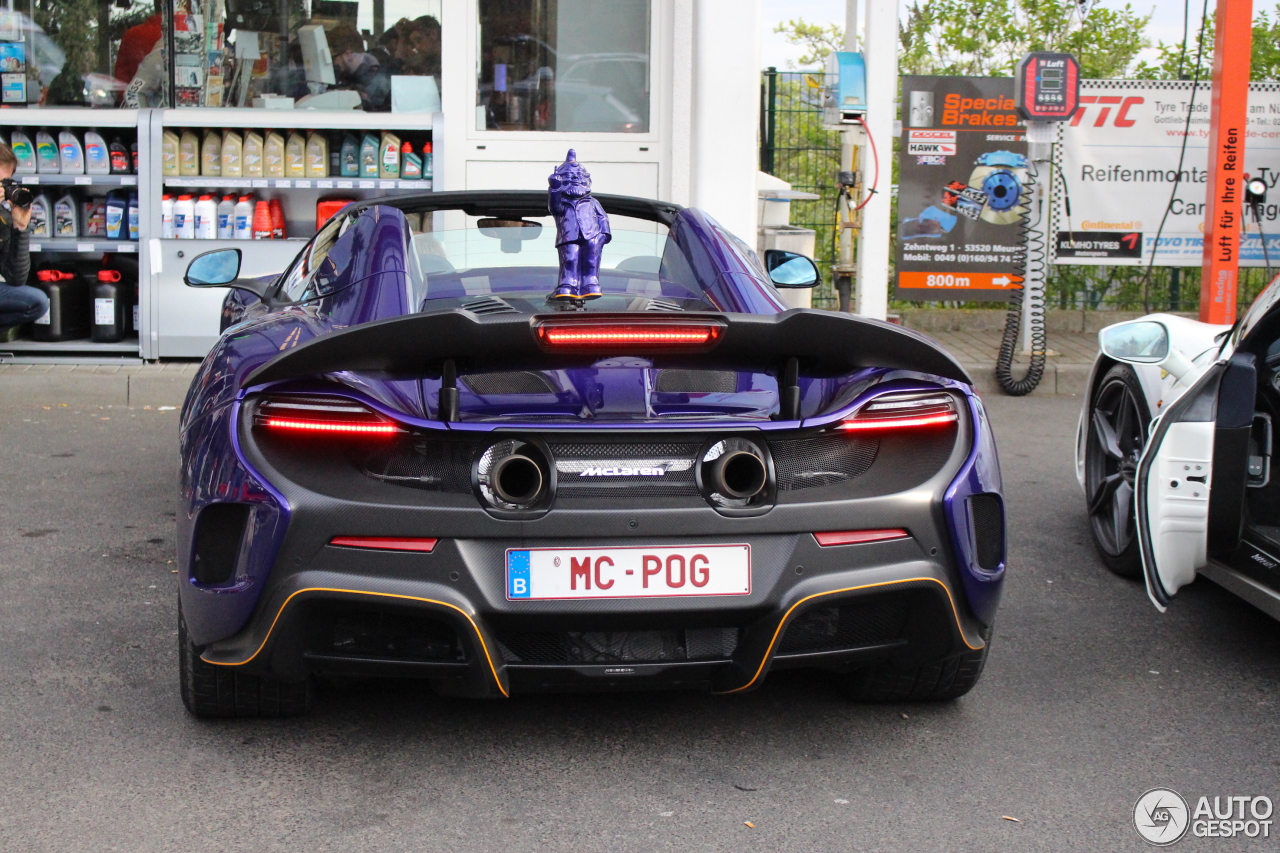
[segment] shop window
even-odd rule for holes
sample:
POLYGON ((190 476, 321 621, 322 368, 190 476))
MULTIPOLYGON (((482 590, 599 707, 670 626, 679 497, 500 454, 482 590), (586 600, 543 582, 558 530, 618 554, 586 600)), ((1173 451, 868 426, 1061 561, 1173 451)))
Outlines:
POLYGON ((174 99, 178 106, 233 107, 290 105, 311 109, 357 109, 372 112, 434 112, 440 110, 440 0, 174 0, 174 99))
POLYGON ((578 132, 619 132, 642 133, 649 131, 650 97, 650 0, 479 0, 480 30, 480 63, 478 84, 477 129, 578 132))
MULTIPOLYGON (((161 39, 161 19, 157 5, 148 0, 0 0, 0 103, 8 107, 25 105, 115 107, 121 102, 124 91, 146 57, 161 39)), ((157 81, 163 80, 163 69, 157 52, 154 69, 157 81)))

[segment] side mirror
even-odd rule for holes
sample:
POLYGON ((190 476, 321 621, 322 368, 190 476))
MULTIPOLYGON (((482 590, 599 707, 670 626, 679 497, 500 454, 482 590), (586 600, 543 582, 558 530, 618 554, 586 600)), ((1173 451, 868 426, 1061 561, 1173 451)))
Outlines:
POLYGON ((1161 322, 1147 320, 1138 320, 1113 325, 1105 328, 1099 333, 1100 346, 1104 354, 1116 360, 1136 364, 1158 364, 1168 356, 1170 347, 1168 330, 1161 322))
POLYGON ((1106 327, 1099 332, 1099 343, 1103 354, 1118 361, 1133 364, 1148 364, 1157 365, 1182 382, 1195 375, 1197 368, 1184 354, 1171 344, 1170 334, 1165 324, 1154 320, 1135 320, 1106 327))
POLYGON ((784 288, 815 288, 821 283, 821 273, 812 259, 800 254, 781 250, 771 249, 765 251, 765 266, 775 287, 784 288))
POLYGON ((184 284, 194 287, 213 287, 232 286, 239 276, 243 254, 239 248, 215 250, 201 254, 191 261, 184 276, 184 284))

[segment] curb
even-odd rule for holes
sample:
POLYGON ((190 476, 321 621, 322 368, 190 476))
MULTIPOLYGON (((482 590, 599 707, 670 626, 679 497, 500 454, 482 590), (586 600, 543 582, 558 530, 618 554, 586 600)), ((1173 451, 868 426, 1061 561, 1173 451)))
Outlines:
POLYGON ((104 373, 85 371, 7 372, 0 379, 0 408, 21 408, 44 405, 143 406, 182 406, 193 377, 177 373, 104 373))
MULTIPOLYGON (((1077 396, 1084 394, 1092 364, 1063 364, 1059 365, 1051 363, 1047 364, 1041 381, 1037 387, 1029 396, 1048 396, 1052 395, 1077 396)), ((974 389, 981 395, 1005 395, 995 378, 995 361, 978 363, 961 363, 974 380, 974 389)), ((1025 372, 1025 365, 1014 364, 1014 375, 1018 376, 1025 372)))

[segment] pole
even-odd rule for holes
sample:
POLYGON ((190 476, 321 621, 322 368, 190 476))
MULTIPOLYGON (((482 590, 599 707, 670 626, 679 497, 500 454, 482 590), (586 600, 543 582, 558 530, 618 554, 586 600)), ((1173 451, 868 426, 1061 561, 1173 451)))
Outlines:
MULTIPOLYGON (((845 313, 853 311, 853 278, 857 271, 855 260, 855 232, 861 221, 860 213, 854 212, 851 199, 857 199, 861 195, 862 183, 854 176, 858 168, 858 146, 866 141, 860 130, 846 130, 841 133, 841 144, 839 194, 837 202, 837 262, 835 270, 835 286, 838 297, 838 310, 845 313), (847 186, 845 180, 851 181, 847 186)), ((843 50, 853 52, 858 51, 859 20, 857 0, 846 0, 846 11, 843 50)))
MULTIPOLYGON (((877 191, 862 210, 862 223, 857 254, 858 275, 857 310, 860 315, 882 320, 887 318, 890 267, 892 152, 894 122, 897 117, 898 67, 898 0, 873 0, 866 5, 863 41, 866 65, 868 106, 866 117, 868 144, 877 146, 879 158, 879 177, 877 191)), ((876 167, 872 156, 864 156, 860 164, 864 183, 870 188, 876 167)))
POLYGON ((775 66, 771 66, 766 69, 765 76, 767 82, 764 87, 764 100, 761 117, 762 121, 761 136, 762 140, 761 161, 761 171, 773 175, 775 166, 776 126, 777 70, 775 66))
POLYGON ((1213 76, 1208 148, 1209 170, 1206 191, 1200 321, 1225 325, 1235 322, 1243 194, 1243 169, 1247 120, 1252 31, 1252 0, 1217 0, 1213 76))

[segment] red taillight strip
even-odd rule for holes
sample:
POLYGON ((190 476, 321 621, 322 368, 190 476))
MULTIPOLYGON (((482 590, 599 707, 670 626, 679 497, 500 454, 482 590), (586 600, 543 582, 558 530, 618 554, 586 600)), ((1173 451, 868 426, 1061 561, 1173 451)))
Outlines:
POLYGON ((370 537, 340 536, 331 539, 329 544, 335 546, 384 550, 421 552, 430 553, 439 541, 435 538, 370 537))
POLYGON ((269 428, 308 432, 318 432, 334 434, 373 434, 384 435, 396 433, 400 429, 393 423, 367 423, 353 422, 311 421, 268 417, 264 424, 269 428))
POLYGON ((566 324, 540 326, 536 332, 543 343, 552 346, 575 347, 593 347, 617 345, 699 346, 714 342, 719 336, 721 329, 718 325, 666 324, 655 324, 648 326, 566 324))
POLYGON ((878 430, 935 426, 955 422, 959 419, 956 412, 909 417, 856 419, 842 422, 837 428, 844 430, 878 430))
POLYGON ((911 535, 904 529, 881 529, 877 530, 867 530, 828 532, 816 532, 812 534, 819 545, 824 547, 890 540, 895 539, 907 538, 911 535))

